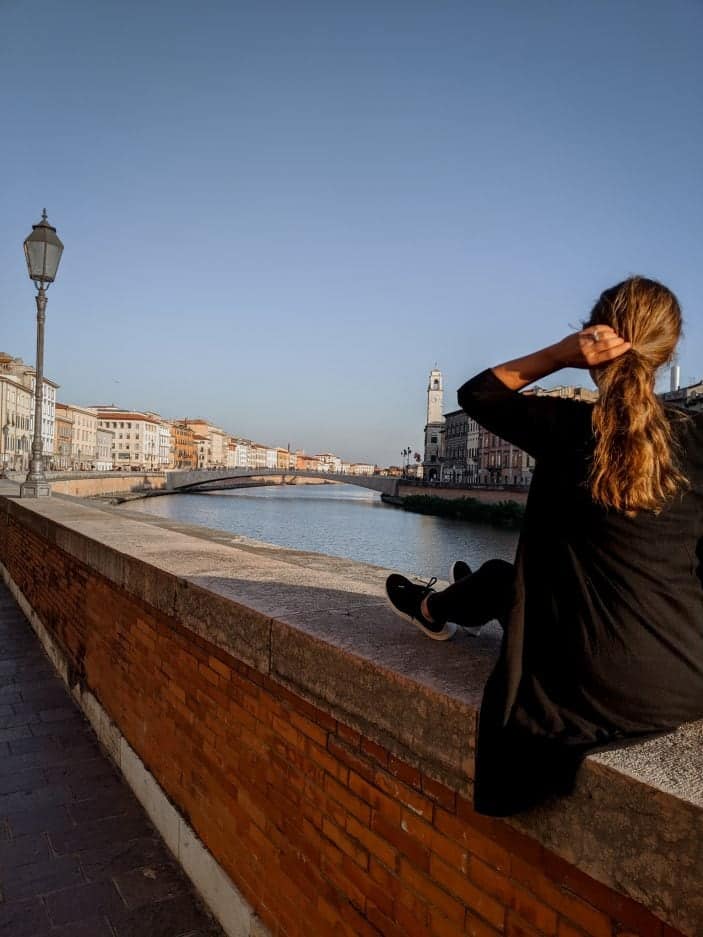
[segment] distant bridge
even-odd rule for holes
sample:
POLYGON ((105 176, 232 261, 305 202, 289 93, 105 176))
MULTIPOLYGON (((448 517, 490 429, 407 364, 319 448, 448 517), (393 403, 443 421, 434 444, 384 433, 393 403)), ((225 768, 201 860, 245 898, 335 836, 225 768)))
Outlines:
POLYGON ((243 485, 250 481, 255 485, 258 480, 262 484, 286 483, 288 479, 301 478, 313 478, 319 480, 359 486, 388 495, 397 495, 398 485, 401 479, 384 476, 373 476, 304 470, 262 469, 245 469, 196 470, 170 471, 166 473, 166 490, 177 492, 204 490, 219 490, 236 486, 237 480, 242 480, 243 485))

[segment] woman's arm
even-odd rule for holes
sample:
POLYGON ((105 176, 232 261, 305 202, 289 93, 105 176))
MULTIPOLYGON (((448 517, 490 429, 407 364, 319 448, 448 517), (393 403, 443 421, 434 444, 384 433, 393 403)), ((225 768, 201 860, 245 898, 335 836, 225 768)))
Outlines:
POLYGON ((587 404, 568 399, 517 393, 525 386, 564 367, 597 368, 627 351, 631 347, 606 326, 597 326, 568 336, 560 342, 527 356, 504 363, 477 375, 464 384, 458 393, 459 406, 486 429, 538 458, 544 457, 556 449, 557 453, 563 451, 564 435, 571 426, 579 426, 583 421, 583 412, 575 422, 573 416, 587 404))
POLYGON ((528 355, 499 365, 492 368, 493 373, 508 389, 517 391, 535 381, 565 367, 584 368, 594 368, 618 357, 630 349, 631 345, 618 336, 610 326, 601 325, 589 327, 577 333, 573 333, 555 344, 528 355))

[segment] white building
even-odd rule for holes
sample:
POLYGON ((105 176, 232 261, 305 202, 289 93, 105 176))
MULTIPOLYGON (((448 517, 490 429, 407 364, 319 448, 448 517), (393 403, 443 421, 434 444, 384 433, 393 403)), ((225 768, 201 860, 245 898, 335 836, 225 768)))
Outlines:
POLYGON ((112 453, 112 459, 115 469, 152 471, 161 469, 160 456, 160 443, 161 423, 153 416, 149 416, 143 413, 108 409, 110 410, 98 411, 98 426, 115 432, 112 453))
POLYGON ((225 457, 225 467, 229 469, 237 467, 236 462, 237 444, 235 439, 230 438, 227 443, 225 457))
POLYGON ((193 437, 197 447, 197 469, 206 469, 211 468, 209 460, 209 455, 210 449, 208 436, 204 434, 195 432, 193 437))
POLYGON ((266 447, 266 452, 265 456, 266 462, 266 468, 271 469, 276 469, 278 466, 278 453, 276 448, 270 447, 266 447))
POLYGON ((342 467, 342 459, 331 453, 320 453, 314 457, 320 461, 320 470, 327 472, 341 473, 342 467))
POLYGON ((251 441, 237 438, 235 448, 235 467, 240 468, 248 468, 252 459, 251 446, 251 441))
POLYGON ((349 466, 349 473, 353 475, 362 475, 366 476, 373 475, 375 471, 375 465, 366 463, 354 463, 349 466))
MULTIPOLYGON (((29 467, 34 428, 34 404, 35 370, 18 358, 0 352, 0 459, 3 469, 11 471, 26 471, 29 467)), ((44 377, 42 400, 42 451, 48 466, 54 452, 56 391, 59 385, 44 377)))
POLYGON ((64 410, 72 423, 72 448, 71 457, 72 461, 71 470, 90 470, 95 467, 97 459, 97 444, 98 412, 95 408, 66 404, 64 410))
POLYGON ((229 437, 226 432, 203 418, 188 419, 186 424, 193 430, 197 437, 205 437, 206 445, 202 447, 198 438, 199 463, 197 468, 206 469, 226 466, 226 448, 229 437))
POLYGON ((115 438, 115 431, 104 427, 98 426, 96 430, 96 446, 97 450, 96 455, 95 469, 98 471, 111 471, 113 468, 113 450, 115 438))
POLYGON ((144 414, 151 418, 158 425, 157 440, 157 452, 156 465, 161 471, 171 467, 172 459, 172 440, 171 425, 158 414, 148 411, 144 414))
POLYGON ((269 448, 264 445, 256 443, 252 443, 250 449, 251 456, 250 463, 253 462, 249 467, 257 469, 267 467, 267 449, 269 448))

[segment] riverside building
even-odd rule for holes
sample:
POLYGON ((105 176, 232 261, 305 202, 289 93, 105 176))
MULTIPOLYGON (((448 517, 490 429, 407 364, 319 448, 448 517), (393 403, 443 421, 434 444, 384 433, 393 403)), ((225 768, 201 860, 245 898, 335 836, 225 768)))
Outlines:
POLYGON ((72 418, 72 470, 89 470, 94 468, 97 460, 97 442, 98 412, 95 408, 72 405, 63 405, 72 418))
POLYGON ((462 409, 445 414, 444 451, 441 468, 442 480, 457 483, 466 483, 468 474, 468 445, 469 417, 462 409))
POLYGON ((225 431, 203 418, 186 419, 187 424, 192 428, 198 438, 198 468, 207 469, 225 467, 226 463, 226 449, 229 436, 225 431), (204 447, 200 445, 202 438, 206 439, 204 447))
POLYGON ((96 440, 97 452, 95 468, 98 471, 111 471, 113 468, 113 453, 115 437, 115 431, 107 428, 98 426, 96 430, 96 440))
POLYGON ((331 453, 319 453, 321 454, 316 454, 314 458, 318 460, 320 471, 337 473, 341 473, 342 459, 331 453))
MULTIPOLYGON (((521 487, 530 486, 535 460, 522 450, 488 431, 460 409, 442 415, 443 385, 441 370, 435 368, 430 373, 427 391, 427 418, 424 432, 425 438, 422 477, 433 483, 446 482, 477 486, 503 485, 521 487)), ((573 385, 562 385, 549 390, 537 385, 522 393, 540 396, 551 396, 591 402, 598 398, 597 391, 573 385)), ((703 383, 699 387, 699 400, 703 408, 703 383)))
POLYGON ((171 421, 171 463, 174 469, 188 469, 192 470, 198 468, 198 450, 194 431, 187 421, 171 421))
POLYGON ((73 432, 72 421, 72 415, 68 407, 57 402, 55 409, 55 433, 54 450, 51 465, 53 471, 68 471, 72 469, 72 438, 73 432))
MULTIPOLYGON (((34 431, 35 387, 35 369, 20 358, 15 358, 5 353, 0 353, 0 459, 4 471, 28 471, 34 431)), ((45 377, 43 381, 42 398, 42 425, 41 429, 42 451, 48 467, 53 456, 55 444, 55 418, 56 390, 59 385, 45 377)))
POLYGON ((160 420, 140 412, 122 411, 110 408, 106 410, 98 410, 98 426, 115 432, 112 454, 112 461, 116 469, 139 471, 153 471, 160 468, 159 458, 160 448, 160 420))

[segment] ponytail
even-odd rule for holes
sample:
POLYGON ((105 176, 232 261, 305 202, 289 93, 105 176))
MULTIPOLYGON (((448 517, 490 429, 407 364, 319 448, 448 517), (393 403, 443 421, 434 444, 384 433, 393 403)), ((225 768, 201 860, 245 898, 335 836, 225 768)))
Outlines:
POLYGON ((588 480, 592 499, 603 506, 632 516, 642 510, 658 512, 688 485, 687 479, 677 465, 677 442, 661 401, 654 393, 655 372, 672 354, 681 331, 681 313, 676 298, 665 286, 640 277, 634 277, 603 293, 593 310, 589 324, 608 324, 621 336, 633 344, 631 350, 598 370, 600 395, 593 408, 592 421, 595 439, 595 447, 588 480))

